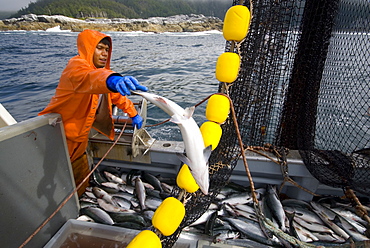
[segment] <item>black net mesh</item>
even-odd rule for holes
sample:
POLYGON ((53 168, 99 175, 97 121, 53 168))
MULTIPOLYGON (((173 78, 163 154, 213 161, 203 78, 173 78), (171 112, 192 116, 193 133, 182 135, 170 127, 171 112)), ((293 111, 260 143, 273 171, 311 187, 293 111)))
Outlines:
MULTIPOLYGON (((308 169, 321 183, 336 187, 349 187, 363 194, 370 195, 370 153, 370 74, 369 58, 370 46, 370 2, 366 0, 253 0, 251 9, 249 1, 242 3, 253 11, 251 25, 246 39, 237 44, 226 42, 226 51, 238 52, 242 59, 239 75, 233 84, 220 84, 220 91, 228 94, 232 100, 244 145, 251 146, 262 146, 267 143, 284 148, 299 150, 308 169)), ((163 239, 163 247, 172 247, 182 229, 202 215, 218 192, 227 182, 240 156, 240 149, 232 117, 222 125, 223 135, 218 147, 214 150, 210 159, 210 193, 207 197, 201 193, 186 203, 186 217, 176 233, 163 239)), ((242 4, 234 0, 233 5, 242 4)), ((180 191, 176 189, 174 193, 178 195, 180 191)))
POLYGON ((349 187, 365 195, 369 196, 370 176, 369 178, 370 170, 370 154, 359 151, 353 153, 349 155, 337 150, 319 150, 315 149, 313 150, 302 150, 301 153, 307 167, 313 176, 315 176, 320 182, 333 187, 344 188, 349 187))

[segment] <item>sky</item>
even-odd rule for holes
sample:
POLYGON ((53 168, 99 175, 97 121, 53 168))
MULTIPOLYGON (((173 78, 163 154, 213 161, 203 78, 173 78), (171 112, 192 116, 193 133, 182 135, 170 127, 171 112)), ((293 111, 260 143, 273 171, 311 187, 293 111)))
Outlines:
POLYGON ((34 2, 37 0, 0 0, 0 11, 17 11, 24 7, 27 7, 30 2, 34 2))

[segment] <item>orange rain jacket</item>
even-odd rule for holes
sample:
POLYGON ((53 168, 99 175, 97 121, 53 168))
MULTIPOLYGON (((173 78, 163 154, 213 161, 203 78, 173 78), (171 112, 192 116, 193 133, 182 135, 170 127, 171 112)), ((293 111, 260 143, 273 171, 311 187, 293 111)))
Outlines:
POLYGON ((107 88, 106 83, 107 78, 112 74, 120 75, 110 69, 110 63, 112 50, 112 46, 110 46, 108 58, 105 68, 95 68, 93 61, 93 56, 97 45, 102 39, 106 37, 111 41, 110 37, 97 31, 91 30, 85 30, 78 35, 77 41, 78 55, 70 59, 62 74, 55 93, 47 107, 38 114, 58 113, 62 116, 70 157, 72 162, 79 158, 84 153, 88 143, 88 137, 91 127, 93 127, 111 139, 114 139, 114 130, 112 116, 112 103, 132 117, 136 116, 137 112, 133 104, 128 98, 117 93, 113 93, 107 88), (98 124, 94 123, 97 114, 98 104, 99 106, 99 113, 105 115, 108 122, 98 124), (99 100, 99 97, 105 100, 99 100))

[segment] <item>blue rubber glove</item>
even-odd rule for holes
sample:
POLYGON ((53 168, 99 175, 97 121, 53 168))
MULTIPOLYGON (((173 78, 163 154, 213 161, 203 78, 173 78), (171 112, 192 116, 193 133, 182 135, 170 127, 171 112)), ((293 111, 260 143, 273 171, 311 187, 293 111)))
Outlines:
POLYGON ((135 126, 139 129, 142 127, 143 121, 142 117, 139 115, 137 115, 131 118, 132 120, 132 124, 135 128, 135 126))
POLYGON ((115 75, 108 77, 108 78, 106 82, 108 89, 109 89, 114 92, 118 92, 122 95, 124 96, 132 94, 129 92, 132 90, 137 90, 148 91, 147 87, 140 85, 138 81, 134 77, 130 76, 126 76, 122 77, 123 76, 116 76, 115 75))
POLYGON ((146 86, 140 85, 137 79, 133 77, 129 76, 126 77, 130 77, 131 82, 135 85, 136 89, 137 90, 144 91, 144 92, 148 91, 148 88, 146 86))

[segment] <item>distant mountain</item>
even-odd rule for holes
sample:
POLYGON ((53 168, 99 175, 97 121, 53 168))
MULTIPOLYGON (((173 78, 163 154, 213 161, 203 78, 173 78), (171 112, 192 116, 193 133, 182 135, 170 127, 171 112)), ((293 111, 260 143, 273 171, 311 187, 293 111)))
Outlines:
POLYGON ((62 15, 75 18, 138 18, 161 17, 184 14, 202 14, 206 16, 214 16, 223 19, 228 8, 232 5, 232 1, 209 0, 205 1, 173 0, 38 0, 35 2, 31 2, 27 7, 20 10, 11 17, 19 17, 26 14, 47 15, 62 15))

